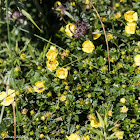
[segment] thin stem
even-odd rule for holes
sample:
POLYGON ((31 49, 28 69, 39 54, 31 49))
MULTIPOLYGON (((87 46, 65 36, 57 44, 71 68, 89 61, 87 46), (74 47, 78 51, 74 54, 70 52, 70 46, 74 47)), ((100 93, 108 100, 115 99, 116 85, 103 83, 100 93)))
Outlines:
POLYGON ((9 24, 8 11, 8 0, 6 0, 6 18, 7 26, 8 38, 8 42, 10 43, 8 43, 10 50, 10 58, 12 56, 11 53, 12 53, 11 50, 11 44, 10 31, 9 24))
POLYGON ((71 62, 63 66, 64 67, 65 67, 78 61, 80 60, 78 59, 76 60, 71 62))
MULTIPOLYGON (((62 50, 66 50, 61 47, 57 45, 46 39, 36 34, 33 34, 35 37, 40 38, 40 39, 45 41, 51 44, 52 45, 53 45, 62 50)), ((18 29, 27 33, 28 33, 32 34, 30 32, 24 29, 20 28, 18 29)), ((76 55, 70 54, 76 58, 78 58, 76 55)))
POLYGON ((96 9, 93 5, 92 2, 91 4, 97 15, 101 23, 104 33, 107 47, 108 56, 109 70, 110 72, 110 64, 109 51, 109 47, 107 39, 107 37, 104 25, 97 10, 96 9))
POLYGON ((13 108, 13 112, 14 122, 14 140, 16 140, 16 115, 14 101, 12 104, 13 108))

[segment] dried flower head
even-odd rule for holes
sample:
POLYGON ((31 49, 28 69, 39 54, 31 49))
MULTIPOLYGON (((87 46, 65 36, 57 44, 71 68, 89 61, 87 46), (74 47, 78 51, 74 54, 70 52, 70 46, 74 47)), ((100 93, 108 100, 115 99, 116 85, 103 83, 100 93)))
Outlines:
POLYGON ((78 21, 75 23, 76 27, 74 36, 77 38, 82 37, 84 37, 88 28, 86 25, 86 22, 84 21, 80 22, 82 21, 78 21))

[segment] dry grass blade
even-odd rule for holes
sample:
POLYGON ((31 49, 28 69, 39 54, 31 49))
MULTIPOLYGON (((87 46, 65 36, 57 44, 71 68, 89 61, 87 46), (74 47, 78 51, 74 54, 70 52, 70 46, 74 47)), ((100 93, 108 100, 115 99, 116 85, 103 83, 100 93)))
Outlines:
POLYGON ((16 140, 16 115, 14 101, 12 104, 13 108, 13 112, 14 122, 14 140, 16 140))
POLYGON ((92 6, 96 13, 101 23, 104 33, 107 47, 108 56, 109 70, 110 72, 110 62, 109 51, 109 47, 107 39, 106 31, 105 30, 104 25, 98 12, 92 3, 89 4, 92 5, 92 6))

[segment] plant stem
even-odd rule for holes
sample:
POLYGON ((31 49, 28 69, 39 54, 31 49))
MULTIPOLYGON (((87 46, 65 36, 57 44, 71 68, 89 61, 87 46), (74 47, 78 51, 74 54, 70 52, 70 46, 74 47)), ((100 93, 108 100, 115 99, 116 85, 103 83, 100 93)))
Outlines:
POLYGON ((108 58, 109 68, 109 73, 110 71, 110 62, 109 51, 109 47, 106 33, 104 25, 102 21, 98 12, 95 7, 94 7, 92 3, 91 4, 97 15, 101 23, 104 33, 107 47, 108 58))
POLYGON ((16 140, 16 115, 14 101, 12 104, 13 108, 13 112, 14 122, 14 140, 16 140))
POLYGON ((9 24, 8 11, 8 0, 6 0, 6 18, 7 26, 8 38, 8 42, 10 43, 8 43, 10 50, 10 58, 12 56, 11 52, 12 54, 11 49, 11 40, 10 31, 9 24))

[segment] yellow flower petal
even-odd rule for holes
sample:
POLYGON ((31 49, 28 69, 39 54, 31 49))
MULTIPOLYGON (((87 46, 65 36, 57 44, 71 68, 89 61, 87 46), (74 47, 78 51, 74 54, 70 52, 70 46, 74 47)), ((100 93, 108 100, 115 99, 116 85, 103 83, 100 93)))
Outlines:
POLYGON ((138 17, 137 12, 133 11, 129 11, 125 13, 124 16, 125 20, 129 22, 137 21, 138 19, 138 17))
POLYGON ((80 140, 80 138, 77 134, 73 133, 68 137, 68 140, 80 140))
POLYGON ((137 22, 128 22, 126 26, 125 27, 125 33, 128 34, 135 34, 137 24, 135 23, 137 22))
POLYGON ((140 66, 140 55, 138 55, 140 54, 136 55, 134 59, 136 66, 140 66))
POLYGON ((74 35, 72 34, 76 32, 75 31, 76 26, 74 24, 70 23, 66 25, 66 27, 65 31, 67 35, 72 36, 74 35))
POLYGON ((122 131, 117 131, 116 134, 117 138, 122 139, 123 139, 123 136, 124 132, 122 131))
POLYGON ((0 100, 3 100, 6 96, 6 92, 2 91, 0 94, 0 100))
POLYGON ((14 97, 11 95, 7 97, 5 101, 1 102, 2 105, 7 106, 8 106, 14 102, 14 97))
MULTIPOLYGON (((94 40, 98 39, 101 35, 102 34, 98 33, 93 36, 93 40, 94 40)), ((98 30, 98 29, 94 31, 96 32, 101 32, 98 30)))
POLYGON ((50 49, 46 55, 46 58, 47 56, 48 60, 53 60, 51 61, 55 60, 58 54, 58 52, 56 48, 57 47, 51 46, 50 49))
POLYGON ((93 127, 97 128, 98 127, 102 127, 102 124, 96 120, 91 120, 90 126, 91 125, 93 127))
POLYGON ((126 113, 128 110, 129 109, 125 106, 123 106, 122 108, 121 106, 121 111, 122 113, 126 113))
POLYGON ((81 140, 90 140, 89 136, 83 136, 81 140))

